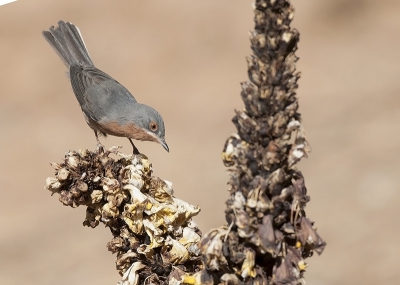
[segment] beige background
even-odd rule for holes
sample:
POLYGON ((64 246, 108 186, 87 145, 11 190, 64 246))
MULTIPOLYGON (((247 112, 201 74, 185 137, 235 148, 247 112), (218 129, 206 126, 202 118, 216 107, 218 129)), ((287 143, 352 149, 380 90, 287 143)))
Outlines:
MULTIPOLYGON (((176 196, 202 207, 202 211, 196 220, 204 232, 223 223, 227 175, 220 159, 220 153, 226 138, 235 129, 230 121, 236 108, 242 108, 239 83, 247 79, 245 56, 251 54, 247 32, 253 28, 251 1, 215 0, 114 0, 81 1, 22 0, 0 7, 0 243, 0 284, 115 284, 119 277, 114 269, 114 258, 104 247, 111 236, 107 228, 90 229, 82 226, 85 210, 64 207, 43 188, 45 178, 54 174, 49 162, 61 160, 68 149, 95 148, 95 137, 85 122, 65 74, 66 69, 41 36, 41 32, 61 19, 73 22, 80 27, 95 64, 125 85, 139 100, 159 110, 166 122, 166 138, 171 150, 169 154, 159 145, 152 143, 138 143, 139 149, 150 157, 154 167, 154 174, 173 182, 176 196)), ((311 258, 306 276, 308 284, 398 284, 400 261, 399 185, 400 119, 400 1, 391 0, 320 0, 316 1, 294 1, 296 16, 293 26, 301 31, 298 69, 302 72, 298 94, 303 121, 314 152, 299 165, 305 176, 311 200, 307 208, 308 217, 315 221, 320 233, 329 245, 323 255, 311 258)), ((127 139, 109 138, 104 141, 106 146, 123 145, 126 152, 132 151, 127 139)))

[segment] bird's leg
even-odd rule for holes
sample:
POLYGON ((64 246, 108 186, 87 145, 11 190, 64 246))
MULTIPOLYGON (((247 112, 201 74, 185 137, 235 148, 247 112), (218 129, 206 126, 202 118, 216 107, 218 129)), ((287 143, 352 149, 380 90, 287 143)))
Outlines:
POLYGON ((140 154, 140 153, 138 149, 134 144, 130 138, 128 138, 133 148, 133 154, 138 155, 136 154, 140 154))
POLYGON ((98 153, 104 152, 104 147, 101 143, 98 137, 97 131, 95 129, 94 131, 97 142, 97 146, 96 148, 98 153))

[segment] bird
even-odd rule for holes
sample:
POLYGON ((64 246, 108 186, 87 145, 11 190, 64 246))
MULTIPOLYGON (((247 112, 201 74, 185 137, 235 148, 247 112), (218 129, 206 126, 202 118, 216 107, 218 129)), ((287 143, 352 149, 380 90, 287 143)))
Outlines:
POLYGON ((105 136, 109 135, 128 138, 133 148, 133 153, 136 154, 140 153, 132 140, 151 141, 160 143, 168 153, 169 148, 165 140, 165 132, 164 121, 161 115, 154 109, 147 105, 137 102, 134 96, 121 84, 106 73, 95 67, 84 42, 79 28, 70 22, 58 21, 58 27, 51 26, 49 29, 42 32, 43 36, 61 59, 68 70, 73 91, 83 113, 85 119, 90 128, 94 130, 95 135, 98 147, 102 145, 99 139, 99 134, 105 136))

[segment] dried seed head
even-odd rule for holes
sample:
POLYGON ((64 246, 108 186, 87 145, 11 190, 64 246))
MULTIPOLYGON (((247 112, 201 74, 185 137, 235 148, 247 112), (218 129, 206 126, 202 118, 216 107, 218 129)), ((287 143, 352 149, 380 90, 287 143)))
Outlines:
POLYGON ((302 258, 308 257, 313 251, 321 253, 325 245, 305 216, 305 206, 309 199, 302 174, 294 167, 310 150, 298 111, 298 101, 296 97, 297 81, 301 75, 296 70, 297 57, 295 53, 299 39, 299 32, 289 27, 295 11, 287 0, 256 0, 254 6, 255 29, 249 34, 253 55, 247 58, 249 81, 241 83, 241 96, 244 103, 244 110, 238 111, 232 121, 237 129, 237 133, 230 136, 225 143, 222 154, 223 163, 229 168, 230 179, 228 186, 231 196, 227 202, 226 217, 229 226, 212 230, 204 236, 200 248, 203 255, 203 262, 207 271, 214 276, 226 276, 213 281, 217 283, 264 284, 293 284, 304 283, 303 274, 306 264, 302 258))
POLYGON ((159 268, 158 272, 160 277, 167 278, 172 272, 172 265, 176 265, 190 263, 191 270, 199 270, 200 260, 200 251, 197 245, 201 234, 196 225, 191 218, 199 213, 200 208, 189 204, 173 196, 172 183, 153 176, 151 164, 145 155, 128 156, 122 155, 121 159, 116 160, 110 157, 111 153, 118 153, 117 148, 112 148, 104 152, 95 153, 87 150, 69 151, 61 164, 52 164, 56 172, 56 178, 46 178, 45 188, 53 193, 58 193, 60 201, 65 205, 73 207, 83 206, 87 207, 84 225, 94 227, 102 223, 109 227, 113 235, 113 239, 108 244, 109 250, 117 255, 117 269, 123 277, 123 282, 135 282, 146 279, 151 277, 155 268, 159 268), (149 264, 149 258, 155 263, 149 264))

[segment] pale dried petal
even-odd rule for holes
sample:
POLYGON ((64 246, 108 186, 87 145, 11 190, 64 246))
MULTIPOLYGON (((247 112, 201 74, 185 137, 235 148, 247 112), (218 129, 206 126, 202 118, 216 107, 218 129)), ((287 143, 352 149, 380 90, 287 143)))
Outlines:
POLYGON ((253 250, 249 249, 247 249, 246 252, 246 257, 242 265, 241 272, 241 276, 244 278, 251 277, 255 277, 256 273, 255 268, 255 254, 253 250))
POLYGON ((144 205, 141 203, 138 203, 134 204, 126 204, 124 208, 124 212, 122 213, 123 219, 128 226, 130 230, 134 233, 139 235, 143 233, 143 217, 144 205))
POLYGON ((137 285, 139 281, 139 276, 137 271, 138 271, 146 267, 145 265, 140 262, 135 262, 129 268, 123 275, 121 281, 116 284, 121 285, 137 285))
POLYGON ((169 236, 168 236, 164 243, 163 248, 162 246, 161 253, 162 257, 165 264, 182 264, 184 263, 190 258, 188 250, 179 242, 169 236))
POLYGON ((57 179, 56 178, 48 177, 45 182, 45 189, 46 189, 54 193, 58 191, 61 187, 62 186, 61 182, 57 179))
POLYGON ((94 204, 98 203, 102 200, 103 196, 103 191, 101 190, 95 190, 91 193, 90 198, 91 196, 91 203, 94 204))
POLYGON ((183 235, 181 239, 179 239, 179 241, 182 245, 186 245, 185 246, 189 244, 197 243, 199 242, 201 237, 193 230, 188 227, 185 227, 183 230, 183 235))
POLYGON ((228 262, 224 256, 223 251, 222 253, 224 239, 227 233, 227 229, 219 228, 210 231, 206 234, 201 241, 200 247, 202 254, 204 258, 206 268, 210 270, 219 270, 221 266, 228 264, 228 262))
POLYGON ((240 282, 238 278, 235 274, 231 274, 225 273, 225 274, 221 276, 221 281, 223 281, 219 284, 224 285, 239 285, 240 283, 240 282))

